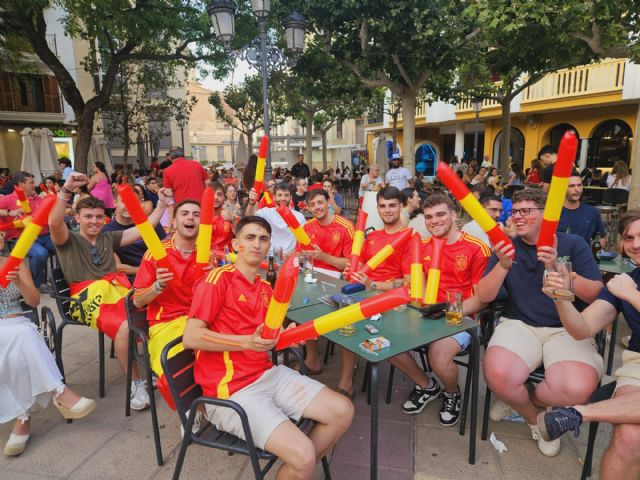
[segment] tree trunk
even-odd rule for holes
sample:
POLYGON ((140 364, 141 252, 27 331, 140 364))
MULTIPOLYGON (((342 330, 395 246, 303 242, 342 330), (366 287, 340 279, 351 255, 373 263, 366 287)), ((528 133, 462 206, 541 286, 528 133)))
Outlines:
POLYGON ((75 149, 75 159, 74 170, 83 173, 87 173, 88 163, 88 158, 93 132, 93 127, 95 112, 85 108, 80 116, 76 113, 77 124, 77 133, 75 149))
POLYGON ((634 137, 633 153, 630 164, 631 169, 635 176, 635 181, 631 182, 630 192, 628 200, 628 209, 637 208, 640 206, 640 181, 637 180, 640 178, 640 140, 638 140, 638 132, 640 132, 640 104, 638 107, 635 131, 636 133, 634 137))
POLYGON ((313 148, 312 143, 313 125, 314 113, 310 111, 306 111, 305 114, 306 125, 305 127, 306 141, 306 145, 305 156, 307 160, 307 164, 310 170, 313 169, 313 148))
POLYGON ((402 94, 401 98, 403 117, 403 166, 408 169, 413 176, 415 173, 415 121, 416 97, 416 92, 408 92, 402 94))
POLYGON ((392 125, 392 151, 394 154, 397 148, 398 126, 398 120, 399 112, 397 109, 392 115, 393 122, 392 125))
POLYGON ((253 153, 254 155, 253 148, 253 134, 256 132, 252 130, 253 131, 248 131, 246 132, 247 142, 247 150, 250 157, 253 153))
MULTIPOLYGON (((123 153, 123 171, 126 175, 128 172, 128 155, 130 147, 129 126, 129 113, 125 108, 123 118, 123 153)), ((139 143, 138 146, 139 149, 139 143)))
POLYGON ((498 168, 505 182, 508 178, 509 166, 509 155, 511 120, 510 115, 511 97, 507 96, 501 103, 502 107, 502 135, 500 144, 498 168))
POLYGON ((323 172, 326 172, 328 170, 327 155, 327 130, 322 129, 321 131, 322 151, 322 158, 323 172))

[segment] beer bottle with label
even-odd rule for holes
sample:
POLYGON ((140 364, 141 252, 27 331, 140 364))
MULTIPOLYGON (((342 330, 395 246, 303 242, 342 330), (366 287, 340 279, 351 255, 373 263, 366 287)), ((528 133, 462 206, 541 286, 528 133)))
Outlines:
POLYGON ((269 282, 272 287, 272 289, 275 285, 277 276, 276 273, 274 263, 274 258, 273 251, 269 251, 268 269, 266 275, 266 281, 269 282))

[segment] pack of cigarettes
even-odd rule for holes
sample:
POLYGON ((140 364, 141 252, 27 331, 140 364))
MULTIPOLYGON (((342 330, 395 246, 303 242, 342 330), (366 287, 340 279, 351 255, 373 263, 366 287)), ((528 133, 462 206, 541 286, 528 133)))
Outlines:
POLYGON ((361 343, 361 347, 367 350, 374 352, 380 350, 384 348, 390 347, 390 341, 382 336, 370 338, 361 343))

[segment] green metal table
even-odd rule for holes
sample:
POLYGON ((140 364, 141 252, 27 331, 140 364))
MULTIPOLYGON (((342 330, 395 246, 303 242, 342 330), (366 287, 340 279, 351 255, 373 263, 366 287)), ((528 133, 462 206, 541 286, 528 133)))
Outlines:
MULTIPOLYGON (((433 320, 425 319, 420 312, 412 307, 403 312, 389 311, 384 313, 382 319, 378 321, 364 320, 355 324, 355 335, 346 337, 335 331, 325 335, 328 339, 362 357, 371 364, 371 424, 370 479, 377 480, 378 429, 379 398, 378 400, 379 363, 394 356, 411 350, 415 348, 464 331, 470 332, 472 340, 468 367, 472 369, 469 463, 475 464, 479 358, 479 342, 477 332, 478 323, 467 317, 463 318, 459 326, 453 327, 446 325, 444 318, 433 320), (382 335, 391 342, 391 346, 377 352, 371 352, 360 347, 361 342, 373 336, 363 328, 369 322, 381 331, 375 336, 382 335)), ((287 318, 299 324, 304 323, 336 310, 328 305, 322 303, 288 311, 287 318)), ((364 292, 360 297, 368 296, 369 292, 364 292)))
POLYGON ((317 279, 317 283, 305 283, 302 271, 301 272, 292 298, 290 302, 288 311, 291 312, 301 308, 305 308, 324 303, 318 298, 325 294, 333 294, 340 293, 343 286, 349 283, 345 281, 322 273, 315 272, 313 277, 317 279))

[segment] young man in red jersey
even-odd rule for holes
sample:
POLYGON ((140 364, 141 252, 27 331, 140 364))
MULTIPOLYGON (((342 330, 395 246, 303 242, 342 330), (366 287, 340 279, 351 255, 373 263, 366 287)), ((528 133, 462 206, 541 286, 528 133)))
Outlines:
MULTIPOLYGON (((354 234, 354 226, 342 216, 330 213, 329 208, 329 195, 323 188, 307 192, 306 202, 314 217, 303 226, 311 241, 313 250, 303 252, 313 263, 314 269, 337 278, 349 263, 354 234)), ((323 370, 317 347, 317 340, 307 341, 307 354, 305 363, 311 374, 318 374, 323 370)))
POLYGON ((211 246, 212 250, 220 251, 226 248, 231 249, 231 242, 234 235, 234 223, 237 219, 233 215, 225 206, 225 195, 223 186, 216 182, 210 184, 214 191, 214 211, 212 239, 211 246))
MULTIPOLYGON (((258 273, 260 265, 270 247, 270 227, 267 221, 255 216, 248 216, 239 221, 233 245, 238 254, 236 263, 215 269, 195 285, 194 297, 202 300, 192 305, 183 339, 183 347, 198 350, 195 366, 195 379, 202 388, 204 395, 233 400, 241 405, 247 414, 255 445, 277 455, 283 462, 276 478, 312 479, 316 462, 328 452, 350 425, 353 417, 353 406, 347 399, 316 381, 285 366, 272 366, 269 353, 278 341, 261 338, 264 320, 272 292, 269 284, 261 279, 258 273), (292 421, 308 417, 316 422, 308 436, 298 429, 292 421)), ((230 409, 207 405, 207 418, 218 428, 243 438, 243 430, 238 415, 230 409)))
MULTIPOLYGON (((459 230, 456 223, 457 217, 453 202, 445 193, 435 193, 428 196, 422 205, 426 226, 432 237, 423 242, 423 268, 425 273, 430 268, 434 237, 447 240, 443 250, 441 273, 437 297, 437 302, 447 301, 446 292, 450 290, 461 291, 463 300, 463 315, 470 315, 482 309, 487 304, 482 304, 475 293, 475 287, 482 277, 491 252, 480 240, 459 230)), ((428 377, 409 354, 405 353, 392 358, 390 362, 414 381, 415 387, 401 409, 408 414, 419 414, 428 403, 443 395, 443 403, 440 412, 440 424, 444 426, 454 426, 459 420, 461 394, 458 385, 458 368, 454 361, 456 355, 470 345, 470 334, 463 332, 429 344, 428 357, 430 366, 442 383, 442 387, 432 378, 428 377)), ((410 272, 410 256, 405 254, 404 263, 404 273, 410 272)), ((406 281, 410 281, 410 275, 405 276, 406 281)))
MULTIPOLYGON (((173 227, 175 232, 173 237, 164 241, 163 245, 172 264, 173 272, 166 268, 158 266, 149 251, 145 253, 133 285, 135 290, 133 301, 137 308, 147 307, 147 317, 149 324, 149 341, 148 345, 151 367, 158 377, 158 389, 171 406, 172 400, 160 361, 161 352, 168 343, 183 334, 193 298, 193 285, 198 278, 196 264, 196 243, 200 222, 200 205, 196 200, 186 199, 176 205, 174 211, 173 227)), ((182 346, 176 346, 171 352, 172 356, 182 351, 182 346)))
MULTIPOLYGON (((378 192, 376 197, 378 213, 383 223, 383 229, 370 232, 364 242, 360 257, 361 261, 360 267, 384 247, 389 244, 400 234, 405 231, 401 218, 402 207, 402 192, 395 187, 390 186, 384 188, 378 192)), ((368 275, 363 275, 356 272, 353 277, 354 281, 365 284, 368 289, 384 291, 392 289, 394 280, 404 280, 403 258, 410 256, 410 242, 407 242, 404 246, 390 256, 368 275)), ((342 369, 338 387, 341 393, 352 395, 353 391, 353 370, 355 363, 355 355, 351 352, 342 350, 342 369)))

